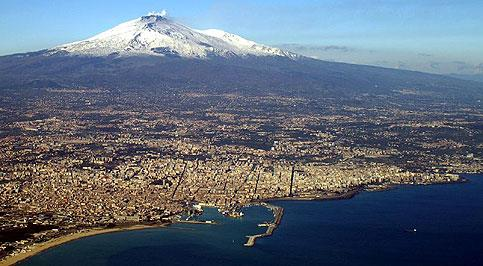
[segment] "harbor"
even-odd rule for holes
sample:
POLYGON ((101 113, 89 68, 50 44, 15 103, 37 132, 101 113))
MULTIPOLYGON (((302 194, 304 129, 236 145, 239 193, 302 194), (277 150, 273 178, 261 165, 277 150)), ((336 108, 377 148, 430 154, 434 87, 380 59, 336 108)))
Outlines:
POLYGON ((263 234, 274 221, 274 212, 262 203, 253 203, 241 209, 245 215, 238 220, 224 215, 214 206, 207 207, 197 219, 217 221, 216 226, 177 223, 165 228, 147 228, 143 230, 126 230, 81 238, 49 249, 19 263, 23 266, 56 265, 133 265, 133 257, 138 265, 169 265, 176 256, 177 265, 213 265, 214 255, 226 265, 296 265, 304 258, 311 257, 320 264, 339 265, 346 263, 353 265, 385 266, 391 259, 397 265, 417 264, 422 260, 428 261, 427 265, 476 265, 481 259, 481 244, 476 240, 481 238, 482 230, 478 225, 482 213, 474 211, 481 209, 483 178, 479 175, 471 178, 469 182, 446 186, 404 186, 375 193, 361 192, 361 196, 349 200, 329 201, 270 201, 270 203, 284 208, 282 221, 270 238, 262 239, 254 238, 252 249, 244 246, 248 239, 246 235, 263 234), (385 229, 388 241, 380 241, 381 228, 372 226, 375 220, 385 229), (442 230, 434 227, 435 218, 441 222, 442 230), (398 212, 381 213, 380 209, 391 209, 398 212), (464 241, 459 241, 460 233, 464 232, 464 241), (428 257, 436 252, 442 256, 428 257), (455 226, 463 231, 454 231, 455 226), (423 245, 429 241, 433 245, 423 245), (360 238, 361 233, 367 238, 360 238))
POLYGON ((246 247, 253 247, 255 244, 257 239, 260 238, 271 236, 280 223, 283 215, 283 208, 281 207, 266 203, 261 203, 261 205, 266 207, 270 209, 273 213, 274 217, 274 219, 272 223, 263 223, 258 225, 261 226, 266 226, 267 228, 266 232, 261 234, 251 235, 247 236, 247 242, 243 245, 246 247))

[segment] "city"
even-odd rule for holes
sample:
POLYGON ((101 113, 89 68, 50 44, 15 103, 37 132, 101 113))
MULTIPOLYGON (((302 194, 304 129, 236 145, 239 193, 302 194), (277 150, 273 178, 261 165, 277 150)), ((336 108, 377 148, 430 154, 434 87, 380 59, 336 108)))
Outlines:
POLYGON ((139 224, 163 224, 175 222, 197 203, 209 204, 229 213, 236 213, 241 206, 269 199, 325 199, 351 197, 361 190, 381 190, 400 184, 425 184, 463 182, 458 173, 482 172, 481 109, 435 102, 427 109, 427 102, 419 102, 404 94, 397 99, 381 101, 373 97, 360 97, 356 99, 243 95, 234 93, 216 94, 185 92, 179 89, 159 95, 150 91, 118 91, 101 88, 65 88, 30 91, 8 91, 0 96, 2 119, 0 126, 0 169, 1 257, 27 251, 32 244, 84 229, 139 224))
POLYGON ((480 265, 483 260, 483 68, 482 1, 354 0, 337 1, 323 0, 245 1, 187 0, 165 1, 139 0, 70 1, 58 0, 27 1, 1 0, 0 5, 0 203, 0 266, 94 266, 169 265, 278 266, 323 265, 337 266, 480 265))

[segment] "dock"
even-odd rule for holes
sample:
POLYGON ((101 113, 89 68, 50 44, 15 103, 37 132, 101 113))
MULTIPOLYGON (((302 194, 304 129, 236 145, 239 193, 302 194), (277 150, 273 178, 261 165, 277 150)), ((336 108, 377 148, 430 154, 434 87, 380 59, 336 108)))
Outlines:
POLYGON ((267 224, 267 229, 265 233, 254 235, 247 236, 247 242, 243 245, 246 247, 250 247, 254 246, 257 239, 259 238, 271 236, 280 223, 283 215, 283 208, 281 207, 269 204, 261 204, 263 205, 272 210, 272 211, 274 215, 274 220, 271 224, 267 224))

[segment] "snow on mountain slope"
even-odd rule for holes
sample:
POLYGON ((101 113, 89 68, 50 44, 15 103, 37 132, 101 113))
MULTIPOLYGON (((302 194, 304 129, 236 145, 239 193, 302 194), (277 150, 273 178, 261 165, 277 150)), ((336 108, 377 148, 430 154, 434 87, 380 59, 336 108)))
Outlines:
POLYGON ((59 46, 49 50, 49 54, 64 53, 75 55, 98 56, 118 55, 122 56, 145 55, 170 56, 193 58, 248 56, 279 56, 293 58, 297 57, 295 54, 259 44, 245 39, 239 36, 219 30, 196 30, 170 20, 164 14, 150 14, 137 19, 126 22, 86 40, 59 46))
POLYGON ((209 29, 207 30, 196 30, 199 32, 206 35, 218 38, 228 43, 249 54, 253 53, 254 54, 259 54, 261 55, 265 54, 269 55, 286 56, 293 57, 296 55, 281 50, 281 49, 258 44, 252 41, 243 38, 239 36, 216 29, 209 29))

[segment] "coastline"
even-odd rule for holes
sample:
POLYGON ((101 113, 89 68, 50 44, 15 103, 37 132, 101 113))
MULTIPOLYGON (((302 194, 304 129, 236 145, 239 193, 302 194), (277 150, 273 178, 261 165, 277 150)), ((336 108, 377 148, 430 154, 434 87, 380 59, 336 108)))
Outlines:
MULTIPOLYGON (((274 211, 274 222, 268 226, 266 232, 258 235, 247 236, 248 240, 244 246, 249 247, 254 246, 257 238, 266 237, 270 236, 280 223, 283 215, 283 208, 269 203, 272 201, 314 201, 337 200, 351 199, 361 192, 365 191, 374 192, 389 190, 404 185, 414 186, 460 184, 470 181, 459 174, 459 179, 455 181, 424 184, 392 184, 374 189, 369 189, 364 186, 357 187, 345 192, 328 194, 324 193, 308 195, 295 195, 291 197, 269 198, 261 200, 256 200, 244 205, 246 207, 260 204, 274 211)), ((119 226, 111 228, 94 228, 84 229, 79 232, 72 233, 51 239, 47 241, 30 246, 26 252, 21 252, 11 255, 0 260, 0 266, 9 265, 15 265, 27 259, 51 248, 76 240, 87 237, 104 234, 126 231, 130 231, 157 228, 163 228, 173 223, 164 223, 162 224, 148 225, 138 224, 127 226, 119 226)), ((188 221, 190 222, 181 221, 177 221, 181 223, 186 223, 207 224, 206 222, 188 221)))
POLYGON ((269 198, 261 200, 254 201, 254 203, 260 202, 281 201, 320 201, 337 200, 341 200, 352 199, 357 195, 362 192, 376 192, 385 191, 398 188, 404 186, 424 186, 443 185, 460 184, 470 182, 467 178, 463 177, 462 174, 458 174, 458 179, 453 181, 449 181, 430 183, 418 183, 410 184, 412 183, 404 184, 379 184, 372 187, 366 185, 364 186, 358 186, 344 192, 336 193, 332 192, 326 193, 328 192, 315 193, 303 195, 296 195, 283 197, 273 198, 269 198))
POLYGON ((282 201, 318 201, 333 200, 337 200, 350 199, 354 197, 359 193, 365 190, 364 189, 363 187, 357 187, 357 188, 349 190, 349 191, 338 193, 333 193, 329 194, 325 193, 316 194, 316 193, 304 195, 303 196, 299 195, 289 196, 285 197, 271 198, 264 199, 259 201, 255 201, 255 202, 259 202, 282 201))
POLYGON ((28 251, 23 253, 21 252, 7 257, 0 261, 0 266, 15 265, 25 260, 42 252, 60 245, 76 240, 87 237, 104 234, 126 231, 143 230, 143 229, 160 228, 166 227, 168 223, 163 224, 149 225, 135 225, 124 227, 123 226, 111 228, 98 228, 86 229, 82 231, 69 234, 48 240, 48 241, 33 245, 29 247, 28 251))

